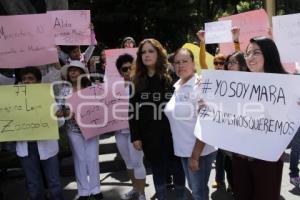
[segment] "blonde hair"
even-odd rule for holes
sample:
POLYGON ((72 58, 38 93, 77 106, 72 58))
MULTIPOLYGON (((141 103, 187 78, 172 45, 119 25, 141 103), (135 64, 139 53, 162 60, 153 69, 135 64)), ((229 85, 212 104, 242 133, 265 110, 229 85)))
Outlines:
POLYGON ((214 61, 220 60, 221 61, 226 61, 226 59, 225 55, 221 54, 216 54, 213 60, 214 61))

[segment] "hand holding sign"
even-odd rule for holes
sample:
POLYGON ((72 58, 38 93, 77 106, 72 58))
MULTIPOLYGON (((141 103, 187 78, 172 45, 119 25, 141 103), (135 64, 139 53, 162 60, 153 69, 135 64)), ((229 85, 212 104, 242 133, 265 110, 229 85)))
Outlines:
POLYGON ((205 31, 203 30, 199 30, 197 33, 198 38, 200 42, 205 43, 205 31))
POLYGON ((17 141, 40 140, 49 140, 58 139, 58 124, 56 118, 51 115, 51 111, 53 110, 55 103, 54 98, 50 94, 51 86, 48 84, 33 84, 29 85, 1 86, 0 91, 2 95, 0 101, 0 141, 17 141), (35 97, 39 96, 39 98, 35 97))
POLYGON ((232 35, 232 40, 235 42, 239 42, 240 32, 240 28, 238 27, 232 27, 231 31, 232 35))
POLYGON ((204 81, 201 88, 202 95, 206 104, 200 111, 197 123, 201 123, 200 128, 195 129, 195 135, 202 141, 206 143, 229 151, 264 160, 271 161, 277 161, 293 137, 300 124, 299 107, 296 102, 299 102, 300 91, 296 89, 300 82, 300 77, 294 75, 278 74, 238 72, 211 71, 205 70, 202 74, 204 81), (247 80, 256 80, 254 82, 247 80), (210 98, 212 94, 214 98, 210 98), (204 83, 210 83, 209 85, 204 83))
MULTIPOLYGON (((240 28, 240 40, 241 50, 244 51, 245 50, 247 45, 248 45, 249 39, 255 36, 268 36, 268 28, 270 27, 267 13, 262 9, 258 10, 256 10, 242 13, 226 17, 219 18, 219 21, 228 20, 232 20, 232 26, 235 26, 240 28)), ((227 55, 233 52, 234 52, 234 46, 231 44, 220 44, 220 49, 222 54, 227 55)))

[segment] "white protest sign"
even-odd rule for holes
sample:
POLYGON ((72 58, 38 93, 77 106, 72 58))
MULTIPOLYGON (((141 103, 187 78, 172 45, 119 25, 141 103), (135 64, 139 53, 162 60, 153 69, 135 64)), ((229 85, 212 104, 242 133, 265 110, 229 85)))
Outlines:
POLYGON ((279 16, 272 17, 273 25, 273 38, 279 50, 282 62, 299 62, 300 60, 299 54, 300 44, 300 14, 293 14, 289 15, 279 16))
POLYGON ((206 44, 219 43, 225 43, 232 42, 232 33, 231 35, 232 22, 231 20, 227 20, 225 21, 213 22, 209 23, 205 23, 205 42, 206 44))
POLYGON ((208 144, 233 152, 252 157, 268 161, 277 161, 280 157, 292 139, 300 124, 300 107, 297 103, 300 97, 300 91, 298 87, 300 83, 300 76, 288 74, 255 73, 247 72, 238 72, 212 71, 204 70, 202 73, 202 84, 200 88, 205 102, 206 106, 200 110, 195 131, 196 137, 208 144))

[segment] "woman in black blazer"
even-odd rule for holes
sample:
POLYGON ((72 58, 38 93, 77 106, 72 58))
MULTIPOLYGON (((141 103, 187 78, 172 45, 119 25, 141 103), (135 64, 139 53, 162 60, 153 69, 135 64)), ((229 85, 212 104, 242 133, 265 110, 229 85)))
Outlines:
POLYGON ((163 111, 165 105, 171 97, 173 91, 172 86, 173 82, 167 68, 167 52, 157 40, 153 39, 145 39, 139 44, 133 77, 133 87, 131 87, 131 93, 129 113, 129 120, 131 136, 131 140, 133 143, 135 148, 139 150, 143 150, 146 158, 150 162, 153 175, 153 179, 156 191, 157 198, 160 200, 166 199, 166 180, 168 168, 172 169, 174 177, 176 196, 177 199, 184 199, 185 192, 184 194, 185 179, 183 170, 179 158, 174 155, 173 145, 169 122, 163 111))

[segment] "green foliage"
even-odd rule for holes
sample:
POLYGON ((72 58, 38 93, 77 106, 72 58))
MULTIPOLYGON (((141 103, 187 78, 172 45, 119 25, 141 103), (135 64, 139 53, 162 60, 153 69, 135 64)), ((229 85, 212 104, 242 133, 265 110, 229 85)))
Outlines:
POLYGON ((149 0, 145 1, 139 0, 118 0, 114 1, 104 0, 96 0, 92 6, 93 22, 96 28, 96 33, 99 40, 107 44, 105 45, 115 47, 120 46, 122 39, 126 36, 132 36, 138 41, 148 37, 152 37, 157 39, 162 42, 162 44, 166 46, 172 44, 172 48, 176 48, 180 45, 185 42, 188 34, 189 28, 193 26, 193 22, 196 21, 196 16, 192 14, 193 6, 189 1, 175 0, 164 0, 160 1, 154 0, 149 0))
POLYGON ((244 1, 240 2, 237 6, 237 9, 239 13, 242 12, 246 12, 244 11, 250 10, 250 3, 249 2, 245 2, 244 1))
POLYGON ((300 11, 300 0, 276 0, 278 1, 277 4, 279 4, 278 9, 279 15, 280 13, 283 14, 288 14, 299 13, 300 11))
POLYGON ((253 10, 263 8, 263 1, 259 1, 255 0, 257 1, 242 1, 236 6, 239 13, 249 11, 249 10, 253 10))

